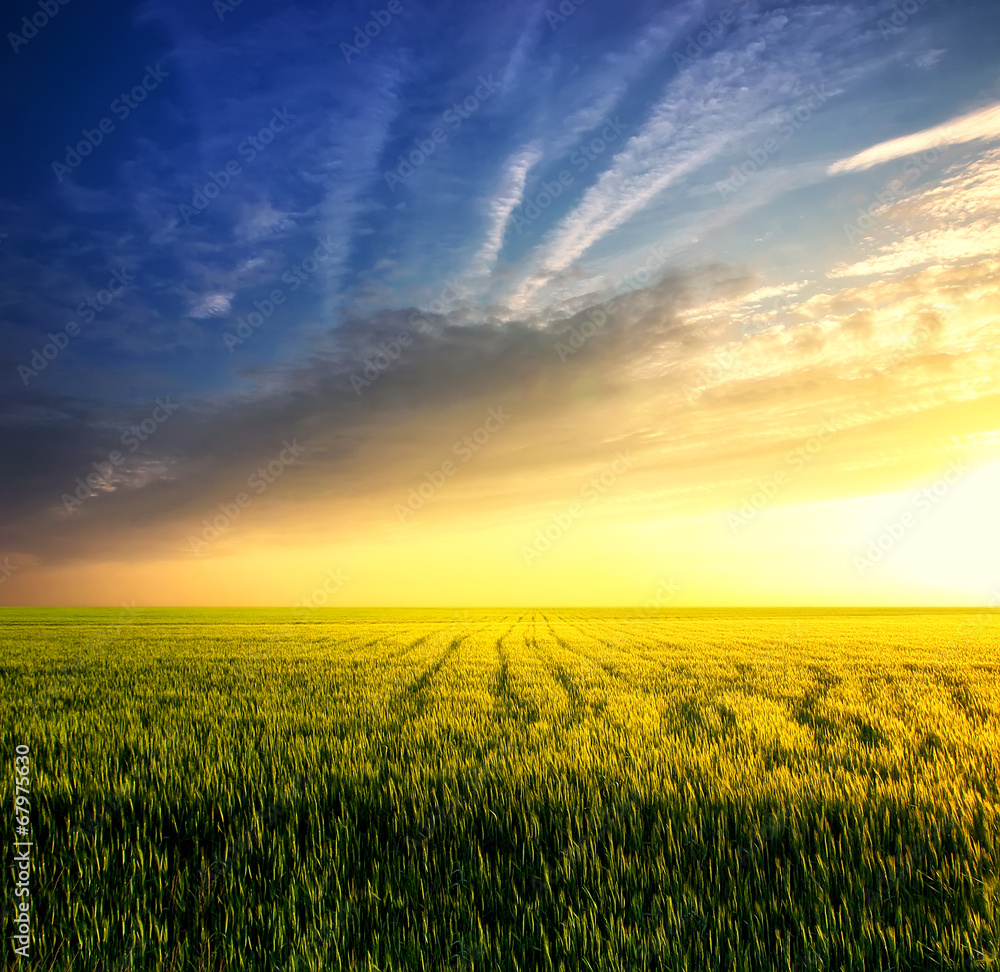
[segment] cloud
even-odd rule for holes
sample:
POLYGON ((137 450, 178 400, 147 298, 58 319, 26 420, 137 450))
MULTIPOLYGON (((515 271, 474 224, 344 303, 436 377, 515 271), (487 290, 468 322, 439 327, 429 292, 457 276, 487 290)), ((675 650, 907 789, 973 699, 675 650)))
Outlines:
POLYGON ((878 253, 852 264, 836 266, 827 272, 829 277, 880 276, 927 264, 954 265, 1000 252, 1000 149, 993 149, 975 161, 951 170, 951 174, 939 183, 907 198, 878 218, 884 220, 888 230, 896 233, 896 240, 878 247, 878 253))
POLYGON ((536 146, 528 146, 517 153, 507 162, 501 185, 488 204, 489 224, 485 241, 471 262, 470 271, 473 275, 481 275, 489 273, 495 265, 502 246, 508 222, 513 211, 521 202, 528 173, 542 155, 536 146))
MULTIPOLYGON (((734 219, 738 207, 717 207, 718 214, 690 213, 691 206, 683 188, 693 175, 704 171, 715 182, 723 172, 723 160, 742 161, 735 149, 758 149, 792 107, 813 98, 817 77, 831 96, 844 94, 847 85, 882 63, 877 54, 860 63, 856 51, 840 47, 844 32, 857 24, 862 15, 852 8, 788 9, 763 13, 746 13, 720 47, 687 59, 659 94, 645 120, 623 146, 617 141, 592 169, 598 173, 569 211, 551 228, 522 265, 520 279, 512 283, 508 301, 514 313, 527 314, 555 300, 555 293, 546 289, 600 242, 611 249, 610 236, 642 213, 646 218, 661 201, 664 218, 678 224, 677 208, 688 214, 687 223, 708 219, 718 224, 734 219), (680 203, 671 214, 667 202, 680 203)), ((829 111, 829 97, 822 100, 822 111, 829 111)))
POLYGON ((244 204, 235 231, 237 239, 246 242, 252 242, 290 230, 295 226, 290 213, 278 212, 267 199, 260 202, 244 204))
POLYGON ((916 133, 877 144, 857 154, 840 160, 830 165, 827 171, 831 175, 868 169, 886 162, 923 152, 929 149, 981 140, 992 140, 1000 137, 1000 102, 916 133))
MULTIPOLYGON (((142 409, 46 392, 0 401, 0 450, 22 458, 0 486, 0 548, 24 550, 50 563, 92 556, 96 543, 108 559, 181 557, 187 537, 243 489, 249 476, 287 440, 298 440, 306 451, 212 549, 220 555, 256 543, 312 543, 319 536, 381 536, 394 504, 427 470, 452 456, 451 444, 476 427, 488 408, 503 408, 513 416, 501 436, 470 463, 444 505, 420 514, 425 524, 437 517, 495 523, 551 500, 622 447, 637 457, 636 490, 614 501, 659 516, 702 507, 728 483, 740 482, 831 414, 850 417, 853 463, 875 446, 903 448, 890 440, 894 425, 958 403, 991 374, 983 349, 996 345, 1000 305, 1000 273, 995 262, 962 269, 921 271, 905 278, 798 298, 800 282, 765 286, 722 266, 691 273, 667 272, 649 286, 538 325, 519 321, 476 323, 430 314, 425 331, 412 330, 410 309, 359 317, 329 332, 321 348, 293 365, 251 368, 243 393, 190 401, 148 439, 115 479, 71 514, 63 511, 59 498, 117 447, 127 427, 146 416, 142 409), (358 395, 351 377, 364 373, 364 363, 405 330, 413 339, 358 395), (733 322, 749 312, 773 315, 736 338, 733 322), (949 310, 939 310, 939 294, 948 294, 949 310), (559 344, 575 348, 568 358, 558 352, 559 344)), ((952 435, 975 431, 968 416, 949 425, 952 435)))
POLYGON ((188 317, 199 319, 222 316, 228 314, 231 308, 231 303, 234 292, 207 294, 196 299, 191 306, 187 314, 188 317))
POLYGON ((928 70, 935 66, 947 51, 946 49, 929 49, 916 57, 915 62, 917 66, 924 70, 928 70))

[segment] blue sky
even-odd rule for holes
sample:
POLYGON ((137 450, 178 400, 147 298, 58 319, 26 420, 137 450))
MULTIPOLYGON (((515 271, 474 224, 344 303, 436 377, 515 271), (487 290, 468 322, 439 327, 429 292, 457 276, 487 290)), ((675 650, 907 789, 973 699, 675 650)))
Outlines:
MULTIPOLYGON (((988 110, 1000 100, 996 57, 1000 10, 988 2, 730 3, 516 3, 493 6, 402 0, 391 9, 364 4, 149 2, 90 6, 71 0, 31 36, 14 36, 41 7, 22 1, 4 14, 3 101, 9 146, 0 159, 0 275, 2 282, 0 389, 10 446, 24 454, 8 487, 14 508, 45 520, 45 496, 162 395, 183 403, 184 422, 150 446, 138 482, 183 480, 194 496, 218 480, 222 451, 239 460, 260 428, 336 426, 348 454, 390 422, 392 385, 413 410, 456 407, 470 396, 460 373, 518 378, 549 354, 550 335, 617 292, 639 292, 679 310, 754 292, 791 316, 887 242, 859 244, 848 227, 898 177, 893 204, 942 184, 951 166, 971 164, 998 136, 991 118, 972 122, 968 136, 943 138, 932 162, 906 173, 912 155, 888 150, 877 164, 846 164, 863 151, 988 110), (404 333, 425 344, 421 365, 362 401, 331 404, 379 341, 404 333), (31 359, 74 321, 78 329, 41 369, 31 359), (465 356, 451 330, 446 353, 431 353, 445 328, 459 328, 476 347, 465 356), (117 275, 128 283, 105 307, 98 296, 117 275), (272 306, 255 329, 240 322, 272 306)), ((721 328, 677 339, 677 346, 706 348, 765 325, 743 306, 721 328)), ((618 354, 609 352, 607 373, 595 373, 594 388, 623 381, 618 354)), ((326 442, 316 453, 332 462, 338 449, 326 442)))

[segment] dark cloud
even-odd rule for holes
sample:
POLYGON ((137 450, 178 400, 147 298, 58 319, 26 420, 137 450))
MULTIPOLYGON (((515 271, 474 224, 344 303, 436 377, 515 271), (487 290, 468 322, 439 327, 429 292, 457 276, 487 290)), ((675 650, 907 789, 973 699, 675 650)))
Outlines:
MULTIPOLYGON (((624 388, 624 368, 664 342, 693 341, 691 329, 678 324, 676 314, 686 291, 685 278, 675 273, 645 289, 600 302, 543 328, 516 321, 456 324, 445 317, 409 309, 353 318, 317 340, 314 352, 292 365, 247 368, 242 375, 246 391, 226 399, 161 397, 172 413, 161 422, 151 418, 158 410, 156 399, 130 405, 36 390, 0 400, 0 450, 19 459, 0 485, 0 549, 29 550, 48 560, 130 549, 140 535, 164 538, 164 528, 206 511, 236 492, 252 471, 281 450, 283 441, 298 441, 306 451, 268 495, 268 502, 315 499, 328 492, 340 499, 395 482, 410 460, 424 461, 490 406, 516 410, 521 428, 554 421, 578 404, 577 390, 585 385, 590 399, 612 403, 624 388), (110 475, 78 503, 64 504, 66 494, 76 499, 80 479, 106 469, 113 452, 124 454, 110 475), (143 436, 141 422, 156 429, 143 436), (370 468, 358 469, 361 456, 370 468)), ((602 446, 585 438, 564 448, 576 455, 602 446)), ((556 466, 566 454, 555 444, 546 459, 556 466)))

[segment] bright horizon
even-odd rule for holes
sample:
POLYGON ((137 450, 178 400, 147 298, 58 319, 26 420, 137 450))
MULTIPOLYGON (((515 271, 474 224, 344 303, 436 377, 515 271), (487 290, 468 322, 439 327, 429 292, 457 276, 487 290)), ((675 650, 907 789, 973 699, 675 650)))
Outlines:
POLYGON ((582 5, 567 16, 527 3, 473 12, 406 2, 361 44, 371 4, 269 11, 149 2, 132 6, 123 27, 93 23, 72 4, 5 59, 10 91, 24 70, 37 80, 10 97, 11 131, 45 120, 38 140, 5 158, 0 203, 1 334, 0 606, 293 606, 325 590, 327 607, 619 606, 706 607, 996 607, 1000 602, 1000 78, 994 58, 1000 11, 981 3, 959 12, 941 5, 774 3, 582 5), (97 66, 71 89, 62 80, 84 64, 97 66))

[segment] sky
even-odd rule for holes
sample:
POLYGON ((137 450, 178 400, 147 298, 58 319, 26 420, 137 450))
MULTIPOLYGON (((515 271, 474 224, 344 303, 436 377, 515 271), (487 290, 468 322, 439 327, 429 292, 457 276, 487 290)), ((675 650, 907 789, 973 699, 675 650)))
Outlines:
POLYGON ((824 2, 520 2, 486 5, 408 0, 268 5, 255 0, 109 2, 98 11, 79 0, 18 0, 4 8, 0 95, 6 138, 0 177, 0 605, 380 605, 1000 605, 1000 354, 1000 8, 988 1, 824 2))

